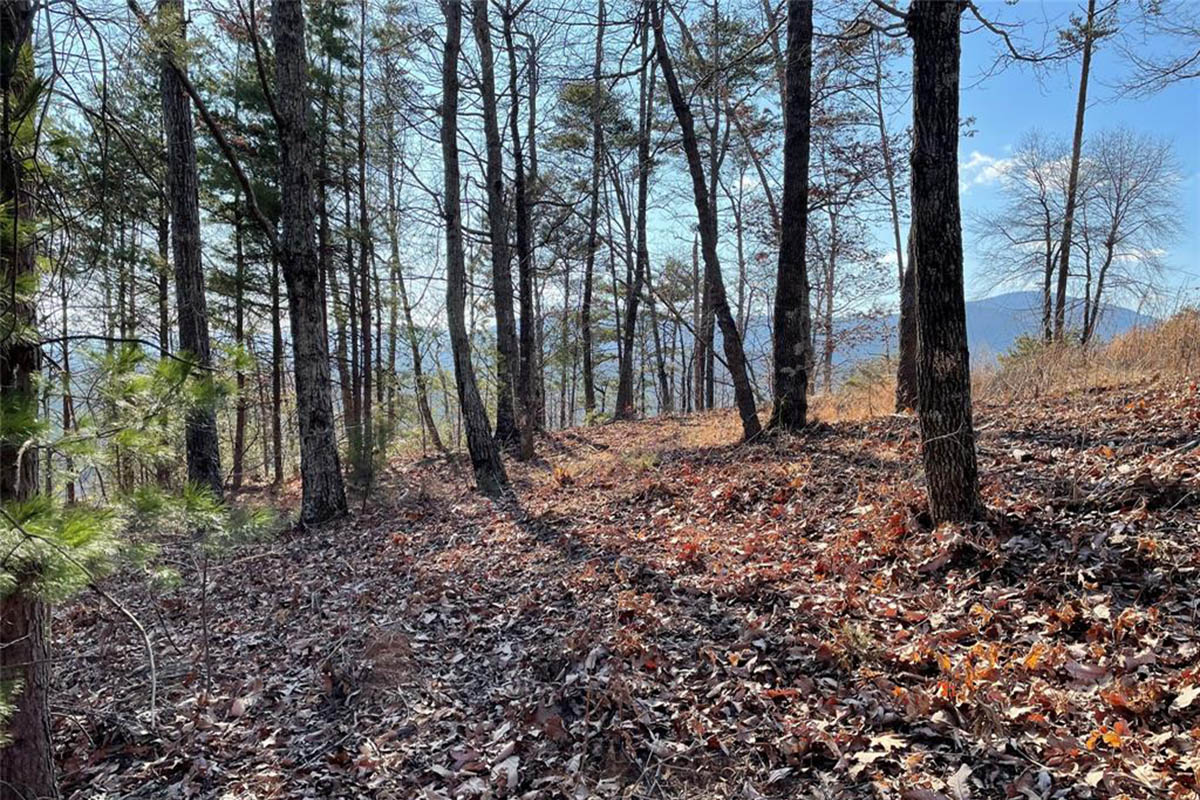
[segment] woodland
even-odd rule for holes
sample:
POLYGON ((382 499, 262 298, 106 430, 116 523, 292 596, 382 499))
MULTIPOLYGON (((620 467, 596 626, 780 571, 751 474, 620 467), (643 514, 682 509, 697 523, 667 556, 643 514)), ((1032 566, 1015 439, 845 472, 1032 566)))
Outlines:
POLYGON ((901 800, 1200 798, 1200 301, 1179 251, 1197 232, 1190 142, 1144 126, 1098 125, 1097 94, 1134 103, 1200 85, 1200 7, 1187 0, 1076 0, 1054 3, 953 0, 589 0, 0 0, 0 800, 111 798, 572 798, 897 798, 901 800), (1056 128, 1029 127, 1003 160, 962 152, 978 121, 961 113, 962 97, 1011 72, 1072 86, 1056 128), (969 341, 967 277, 1029 297, 1025 328, 1005 353, 982 358, 969 341), (1000 205, 964 212, 964 164, 992 169, 1000 205), (964 75, 964 41, 989 48, 984 75, 964 75), (1113 328, 1130 305, 1148 322, 1113 328))

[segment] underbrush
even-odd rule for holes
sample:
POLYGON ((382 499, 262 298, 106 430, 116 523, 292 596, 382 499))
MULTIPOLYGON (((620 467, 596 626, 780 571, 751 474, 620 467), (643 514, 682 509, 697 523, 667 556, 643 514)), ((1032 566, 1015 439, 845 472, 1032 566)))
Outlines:
POLYGON ((1200 309, 1186 308, 1156 326, 1134 329, 1106 343, 1095 345, 1081 345, 1071 336, 1064 342, 1045 342, 1034 337, 1022 336, 993 368, 977 372, 974 380, 976 397, 997 400, 1036 398, 1052 393, 1081 391, 1119 384, 1148 382, 1162 377, 1187 378, 1200 375, 1200 309))
MULTIPOLYGON (((1123 384, 1139 384, 1163 378, 1200 378, 1200 308, 1185 308, 1156 326, 1133 329, 1107 342, 1079 345, 1077 335, 1069 335, 1066 342, 1046 342, 1034 336, 1021 336, 997 362, 973 369, 973 395, 976 399, 1000 402, 1022 399, 1034 399, 1053 394, 1077 392, 1123 384)), ((816 394, 809 400, 813 417, 826 422, 859 421, 891 413, 894 409, 896 360, 889 358, 879 358, 859 364, 834 391, 816 394)))

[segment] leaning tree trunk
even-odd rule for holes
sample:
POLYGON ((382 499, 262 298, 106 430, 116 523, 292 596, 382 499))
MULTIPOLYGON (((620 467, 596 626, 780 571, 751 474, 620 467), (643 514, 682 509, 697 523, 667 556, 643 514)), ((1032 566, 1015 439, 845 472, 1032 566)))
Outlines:
POLYGON ((721 331, 727 365, 733 383, 736 402, 742 423, 744 439, 752 438, 761 432, 753 391, 748 377, 741 338, 729 307, 717 253, 717 231, 716 216, 710 202, 695 132, 693 116, 679 86, 665 38, 661 13, 656 2, 650 2, 657 57, 680 128, 693 188, 693 196, 698 218, 707 289, 706 295, 721 331))
MULTIPOLYGON (((15 139, 13 131, 33 129, 29 116, 40 106, 36 103, 19 105, 15 102, 29 91, 34 77, 30 42, 35 10, 29 0, 8 0, 0 5, 0 208, 7 217, 1 224, 13 233, 0 250, 0 274, 4 294, 0 319, 0 402, 5 407, 4 430, 0 432, 0 502, 11 503, 28 499, 37 491, 38 448, 24 446, 35 433, 37 398, 33 383, 39 369, 40 352, 36 342, 36 307, 27 284, 37 274, 33 239, 24 232, 33 215, 33 186, 25 181, 25 164, 33 149, 15 139)), ((0 681, 7 686, 19 681, 21 689, 12 699, 15 707, 3 730, 10 740, 0 751, 0 798, 57 798, 49 717, 49 608, 32 587, 38 576, 36 566, 31 565, 13 587, 5 586, 0 595, 0 681)))
POLYGON ((1089 0, 1083 40, 1082 60, 1075 117, 1071 159, 1060 249, 1056 291, 1054 326, 1054 340, 1061 341, 1064 335, 1068 281, 1074 218, 1077 202, 1078 182, 1089 76, 1093 48, 1096 0, 1089 0))
POLYGON ((465 321, 466 273, 460 206, 460 180, 457 138, 457 113, 459 86, 457 67, 460 56, 461 18, 460 0, 442 0, 447 25, 442 64, 442 95, 443 99, 441 140, 444 168, 443 216, 445 221, 447 249, 447 321, 451 342, 458 398, 466 430, 468 450, 479 489, 487 495, 499 495, 505 491, 508 481, 477 385, 470 356, 470 344, 465 321))
MULTIPOLYGON (((203 267, 201 256, 197 161, 191 104, 183 85, 186 63, 173 63, 186 40, 184 0, 159 0, 159 16, 167 30, 161 68, 161 89, 167 156, 167 194, 170 207, 172 249, 180 346, 196 364, 199 380, 210 380, 211 358, 203 267)), ((187 479, 221 497, 223 480, 221 472, 216 414, 212 407, 198 406, 187 410, 185 430, 187 479)))
POLYGON ((501 446, 516 445, 519 440, 514 401, 518 353, 506 205, 504 200, 503 149, 498 120, 495 87, 494 55, 488 18, 488 0, 474 0, 473 30, 480 54, 480 88, 486 147, 487 212, 497 333, 497 389, 495 438, 501 446))
POLYGON ((899 413, 916 408, 917 398, 918 320, 915 265, 913 257, 913 238, 911 228, 908 243, 907 264, 902 273, 900 300, 898 358, 896 380, 895 403, 895 411, 899 413))
POLYGON ((786 81, 783 202, 774 314, 774 403, 770 425, 788 430, 798 430, 806 424, 808 384, 809 380, 807 352, 810 339, 811 318, 806 258, 808 219, 808 181, 811 133, 812 1, 808 0, 789 0, 786 81))
POLYGON ((281 212, 280 263, 287 290, 291 327, 300 439, 302 486, 301 522, 313 525, 346 514, 347 506, 334 427, 328 345, 324 332, 323 307, 316 242, 313 180, 308 125, 307 62, 305 54, 303 0, 274 0, 272 15, 276 68, 276 102, 280 117, 280 168, 281 212))
POLYGON ((958 178, 960 33, 961 5, 937 0, 914 0, 907 15, 907 31, 913 42, 913 99, 912 218, 918 313, 918 411, 931 514, 936 522, 970 520, 980 513, 964 298, 962 238, 958 178))
MULTIPOLYGON (((652 64, 643 69, 639 87, 639 116, 637 158, 636 252, 633 279, 626 288, 625 319, 623 329, 623 345, 620 356, 617 397, 614 409, 614 418, 626 419, 634 417, 633 398, 633 350, 639 300, 649 267, 647 236, 648 179, 652 164, 650 154, 651 122, 655 76, 652 64)), ((643 28, 641 47, 643 64, 648 62, 648 33, 643 28)))

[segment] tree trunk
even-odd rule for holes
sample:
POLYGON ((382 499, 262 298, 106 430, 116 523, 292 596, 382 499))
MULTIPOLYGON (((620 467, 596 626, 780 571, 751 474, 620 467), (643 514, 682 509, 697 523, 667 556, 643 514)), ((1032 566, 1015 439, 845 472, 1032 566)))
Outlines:
POLYGON ((535 419, 533 382, 535 362, 533 277, 532 226, 521 136, 518 122, 519 106, 516 53, 513 32, 514 13, 509 3, 506 7, 503 21, 510 71, 509 84, 512 107, 509 117, 514 165, 514 203, 515 207, 520 317, 519 324, 519 367, 516 396, 519 417, 518 426, 520 433, 520 458, 529 460, 534 454, 533 438, 535 419))
POLYGON ((912 218, 918 313, 918 413, 922 437, 922 450, 931 514, 935 522, 971 520, 980 514, 964 299, 962 247, 958 176, 960 33, 961 5, 933 0, 914 0, 907 15, 907 29, 913 43, 913 101, 912 218))
POLYGON ((1083 37, 1082 59, 1075 118, 1070 169, 1064 212, 1063 233, 1061 237, 1055 306, 1054 337, 1057 341, 1063 340, 1065 321, 1065 311, 1074 218, 1076 203, 1088 84, 1093 47, 1096 0, 1088 0, 1088 8, 1083 37))
MULTIPOLYGON (((240 196, 235 201, 236 207, 233 227, 235 250, 235 276, 234 281, 235 323, 234 328, 235 342, 240 349, 245 345, 245 294, 246 266, 243 245, 242 217, 240 207, 240 196)), ((246 383, 245 371, 239 367, 236 374, 237 395, 234 430, 233 463, 231 478, 231 483, 234 490, 241 490, 244 478, 244 460, 247 414, 246 383)))
POLYGON ((473 24, 474 34, 480 54, 480 88, 486 147, 487 216, 489 228, 494 301, 497 333, 497 390, 495 439, 503 447, 519 444, 520 434, 517 425, 514 403, 519 356, 515 318, 506 204, 504 199, 503 150, 497 115, 494 60, 489 21, 487 0, 473 0, 474 13, 473 24))
POLYGON ((917 407, 918 318, 915 263, 913 257, 913 236, 910 228, 908 240, 908 257, 901 284, 900 301, 898 358, 896 379, 895 412, 900 413, 917 407))
POLYGON ((679 122, 693 188, 693 193, 698 219, 709 301, 722 335, 727 365, 730 372, 745 440, 755 436, 762 430, 757 415, 754 394, 748 378, 741 338, 729 308, 717 253, 717 235, 716 216, 710 203, 695 133, 693 117, 677 81, 665 38, 660 11, 656 3, 650 3, 657 56, 676 116, 679 122))
POLYGON ((301 523, 312 525, 346 514, 347 506, 335 436, 327 339, 325 335, 316 240, 312 169, 308 133, 307 61, 305 56, 303 0, 274 0, 272 17, 276 62, 276 101, 281 117, 280 181, 282 234, 280 244, 280 265, 287 288, 291 326, 300 439, 302 484, 301 523))
POLYGON ((447 25, 442 64, 442 119, 441 142, 444 165, 443 215, 445 220, 447 251, 447 321, 452 348, 458 398, 467 433, 467 445, 478 487, 485 494, 496 496, 506 491, 508 481, 477 386, 470 356, 470 344, 465 321, 465 305, 467 282, 461 218, 459 161, 457 139, 457 124, 459 83, 457 66, 460 57, 461 17, 460 0, 441 0, 447 25))
POLYGON ((582 346, 582 362, 585 414, 591 414, 595 407, 595 384, 593 359, 592 304, 595 258, 598 245, 599 199, 603 140, 601 122, 601 75, 603 56, 603 38, 605 27, 605 9, 604 0, 599 0, 592 78, 592 166, 589 205, 587 251, 583 281, 580 314, 580 331, 582 346))
POLYGON ((770 426, 793 431, 804 427, 807 421, 808 367, 807 350, 810 342, 811 314, 806 259, 811 128, 812 0, 788 0, 788 39, 787 46, 783 200, 774 312, 774 402, 770 426))
MULTIPOLYGON (((38 448, 24 445, 35 432, 38 399, 33 384, 39 369, 40 352, 36 342, 36 306, 29 291, 20 289, 36 274, 35 244, 23 229, 33 219, 34 186, 25 182, 25 160, 31 156, 32 147, 19 150, 11 132, 30 125, 29 117, 40 106, 35 103, 23 108, 13 108, 14 100, 26 94, 35 76, 31 51, 24 46, 31 40, 35 8, 28 0, 12 0, 0 5, 0 101, 0 207, 9 218, 2 223, 14 234, 0 251, 0 276, 4 289, 4 325, 11 333, 0 341, 0 401, 4 402, 6 426, 0 444, 0 503, 25 501, 37 491, 38 448), (11 335, 16 330, 29 335, 11 335)), ((0 797, 57 798, 49 717, 50 662, 49 657, 49 608, 31 587, 38 575, 19 575, 15 586, 5 588, 0 600, 0 682, 22 684, 5 731, 12 741, 0 750, 0 797)))
MULTIPOLYGON (((624 341, 619 367, 617 398, 614 408, 615 417, 621 419, 634 417, 633 400, 633 348, 639 300, 649 267, 647 236, 648 177, 651 167, 650 150, 651 122, 655 76, 653 64, 643 68, 639 86, 639 109, 637 163, 636 253, 633 280, 626 286, 625 317, 623 331, 624 341)), ((643 65, 648 63, 649 37, 643 15, 641 51, 643 65)))
POLYGON ((284 461, 282 427, 283 351, 282 317, 279 266, 279 258, 272 257, 270 286, 271 300, 272 345, 271 362, 272 367, 271 386, 272 409, 271 434, 273 465, 273 481, 276 486, 281 485, 284 479, 284 461))
POLYGON ((672 388, 672 384, 667 371, 667 363, 661 340, 660 325, 652 282, 652 271, 647 264, 646 278, 647 300, 654 343, 657 375, 660 395, 660 413, 673 413, 674 407, 672 388))
POLYGON ((359 407, 360 413, 360 449, 355 467, 358 478, 369 482, 373 466, 374 444, 372 379, 371 254, 371 235, 368 217, 366 189, 367 140, 365 63, 366 59, 365 39, 367 23, 366 0, 360 0, 358 102, 357 158, 358 174, 358 195, 359 291, 361 378, 359 407))
MULTIPOLYGON (((200 235, 197 164, 191 104, 182 83, 185 64, 173 65, 174 51, 182 47, 186 39, 184 0, 159 0, 159 16, 170 32, 165 36, 164 47, 171 48, 163 56, 161 67, 161 89, 167 152, 167 193, 170 206, 172 252, 174 264, 178 326, 181 349, 197 364, 198 380, 210 381, 211 358, 200 235)), ((188 480, 211 491, 217 497, 221 497, 223 484, 215 408, 197 405, 187 410, 185 432, 188 480)))

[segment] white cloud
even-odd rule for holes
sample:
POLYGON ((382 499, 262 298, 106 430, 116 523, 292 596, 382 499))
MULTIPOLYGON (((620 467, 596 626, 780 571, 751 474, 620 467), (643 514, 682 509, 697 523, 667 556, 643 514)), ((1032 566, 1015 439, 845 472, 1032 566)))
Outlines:
POLYGON ((1014 160, 1010 158, 999 158, 972 150, 967 160, 959 164, 960 176, 960 189, 965 192, 973 185, 988 185, 993 183, 1007 175, 1014 165, 1014 160))

